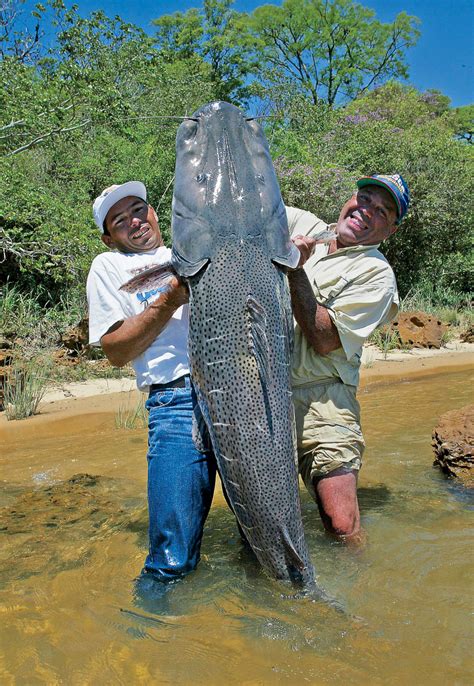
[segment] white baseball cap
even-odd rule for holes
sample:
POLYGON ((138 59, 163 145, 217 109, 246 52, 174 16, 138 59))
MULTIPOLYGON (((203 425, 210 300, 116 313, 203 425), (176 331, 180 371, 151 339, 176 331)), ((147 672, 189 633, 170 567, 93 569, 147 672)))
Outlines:
POLYGON ((108 212, 113 205, 122 199, 129 196, 138 197, 145 201, 147 198, 146 186, 141 182, 137 181, 130 181, 120 185, 113 185, 103 190, 101 194, 96 198, 93 204, 93 214, 94 220, 100 231, 104 234, 104 221, 108 212))

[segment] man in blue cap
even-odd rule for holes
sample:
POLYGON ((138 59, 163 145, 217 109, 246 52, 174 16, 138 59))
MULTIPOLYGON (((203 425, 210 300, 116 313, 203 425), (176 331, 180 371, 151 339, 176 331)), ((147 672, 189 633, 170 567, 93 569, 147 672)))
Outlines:
POLYGON ((287 209, 290 226, 295 226, 298 234, 292 238, 307 259, 305 266, 288 273, 296 328, 292 373, 300 472, 307 488, 317 503, 323 523, 327 531, 349 541, 357 542, 361 539, 360 518, 357 496, 357 478, 361 465, 364 443, 360 425, 360 411, 356 396, 363 343, 376 328, 386 323, 397 314, 399 302, 395 278, 392 269, 378 248, 380 243, 394 233, 405 216, 409 206, 409 190, 400 174, 363 177, 357 183, 357 191, 343 206, 336 224, 327 226, 313 214, 292 208, 287 209), (331 243, 317 245, 314 237, 325 228, 332 228, 337 236, 331 243))

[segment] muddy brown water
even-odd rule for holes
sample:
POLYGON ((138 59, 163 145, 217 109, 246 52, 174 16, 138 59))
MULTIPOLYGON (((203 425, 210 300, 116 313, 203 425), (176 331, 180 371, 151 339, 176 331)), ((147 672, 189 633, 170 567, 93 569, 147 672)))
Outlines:
POLYGON ((432 468, 431 432, 440 414, 471 402, 472 379, 466 370, 365 389, 360 395, 367 449, 359 486, 362 518, 369 542, 359 553, 325 537, 310 498, 302 492, 305 526, 320 585, 346 607, 343 614, 324 602, 297 596, 263 577, 240 544, 233 520, 218 492, 208 520, 199 569, 145 609, 139 604, 132 586, 146 552, 145 431, 116 430, 113 413, 92 414, 45 423, 36 431, 8 431, 2 442, 1 553, 0 563, 1 633, 0 683, 5 684, 410 684, 473 684, 472 659, 472 532, 469 527, 472 510, 470 494, 432 468))

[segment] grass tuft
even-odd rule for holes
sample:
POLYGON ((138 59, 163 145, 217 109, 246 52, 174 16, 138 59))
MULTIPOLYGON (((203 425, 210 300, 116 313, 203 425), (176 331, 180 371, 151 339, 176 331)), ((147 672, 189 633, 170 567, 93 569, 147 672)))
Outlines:
POLYGON ((115 427, 118 429, 133 430, 138 428, 141 429, 146 428, 148 423, 148 414, 145 405, 145 395, 141 393, 139 399, 135 406, 130 406, 130 399, 131 394, 129 392, 127 401, 123 404, 120 405, 115 415, 115 427))
POLYGON ((375 345, 383 352, 385 361, 386 360, 390 351, 401 348, 398 332, 396 330, 392 330, 389 326, 385 326, 376 329, 371 335, 368 340, 371 343, 375 345))
POLYGON ((4 382, 4 407, 7 420, 19 420, 27 418, 37 413, 38 406, 45 392, 49 377, 48 368, 37 361, 31 361, 13 367, 4 382))

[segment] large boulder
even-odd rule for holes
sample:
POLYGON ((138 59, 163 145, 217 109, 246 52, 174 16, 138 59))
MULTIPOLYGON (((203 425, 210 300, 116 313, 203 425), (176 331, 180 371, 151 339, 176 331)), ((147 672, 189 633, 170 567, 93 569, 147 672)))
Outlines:
POLYGON ((439 349, 442 345, 447 328, 443 323, 434 316, 418 311, 413 311, 409 312, 401 312, 398 316, 390 325, 390 329, 396 333, 399 339, 399 342, 402 347, 433 348, 439 349))
POLYGON ((450 476, 460 478, 466 485, 474 486, 474 472, 472 468, 474 464, 474 404, 465 406, 458 410, 450 411, 441 417, 438 424, 433 431, 432 438, 432 443, 436 456, 433 464, 440 467, 442 471, 450 476))

